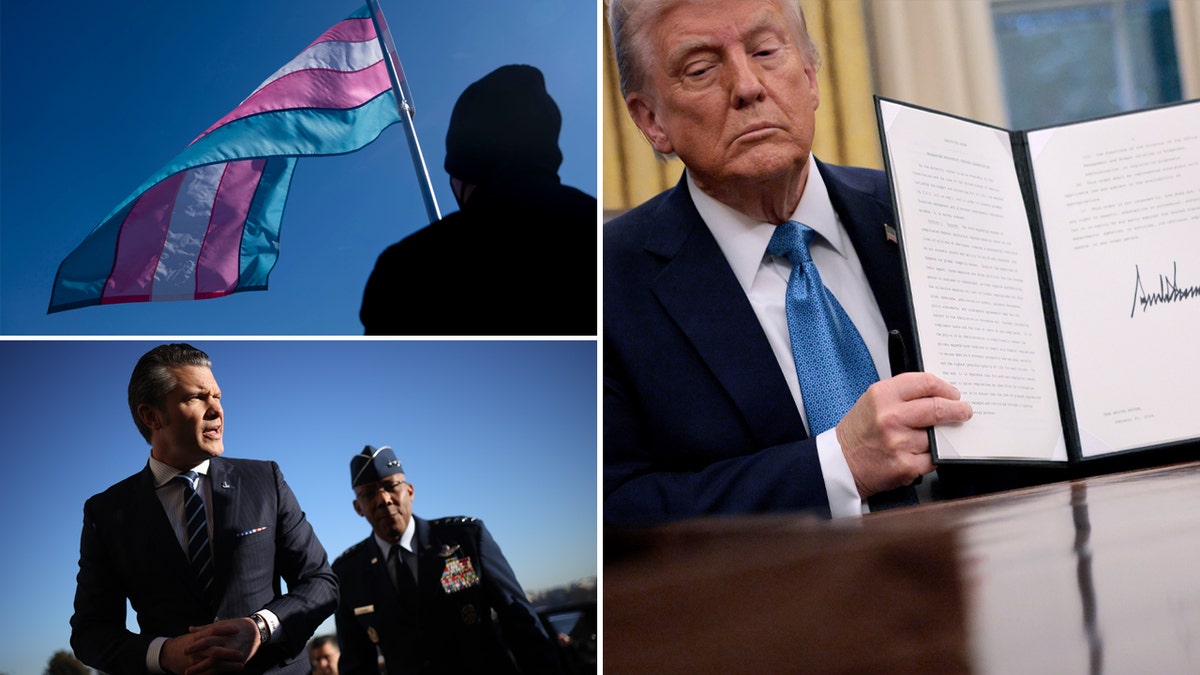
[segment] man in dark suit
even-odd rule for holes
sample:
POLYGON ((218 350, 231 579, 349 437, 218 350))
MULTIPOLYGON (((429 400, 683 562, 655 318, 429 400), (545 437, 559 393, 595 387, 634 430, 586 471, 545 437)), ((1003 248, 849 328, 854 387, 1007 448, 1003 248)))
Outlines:
POLYGON ((932 470, 926 427, 966 420, 972 412, 951 385, 925 372, 893 376, 888 360, 888 330, 911 335, 897 247, 886 239, 886 224, 893 222, 883 173, 821 164, 810 155, 819 98, 816 75, 819 57, 806 28, 799 0, 740 0, 659 4, 610 0, 609 16, 623 93, 632 118, 658 154, 679 156, 687 170, 676 187, 607 224, 604 233, 604 509, 606 525, 642 525, 698 515, 800 510, 839 517, 916 501, 911 482, 932 470), (811 434, 809 406, 824 403, 798 382, 796 345, 809 339, 784 316, 793 265, 781 253, 766 254, 776 229, 794 220, 814 230, 809 261, 857 331, 880 380, 858 395, 832 427, 811 434))
POLYGON ((506 65, 467 87, 456 103, 447 130, 445 167, 460 208, 386 249, 378 259, 365 288, 360 316, 367 335, 596 335, 596 198, 561 183, 557 172, 563 158, 557 142, 562 118, 538 68, 526 65, 506 65))
POLYGON ((559 663, 553 645, 495 540, 480 520, 467 517, 451 517, 428 521, 412 515, 413 489, 391 447, 367 447, 350 462, 355 511, 371 523, 372 535, 344 552, 332 565, 341 582, 336 621, 341 650, 340 675, 389 672, 440 673, 558 673, 559 663))
POLYGON ((147 467, 85 502, 71 640, 76 656, 90 666, 109 673, 199 673, 237 671, 252 673, 308 673, 305 642, 336 606, 337 584, 322 547, 275 462, 222 458, 224 419, 221 397, 207 354, 185 343, 156 346, 138 361, 129 384, 129 405, 136 425, 151 447, 147 467), (135 610, 141 633, 126 630, 126 601, 135 610), (288 593, 281 593, 281 579, 287 583, 288 593))

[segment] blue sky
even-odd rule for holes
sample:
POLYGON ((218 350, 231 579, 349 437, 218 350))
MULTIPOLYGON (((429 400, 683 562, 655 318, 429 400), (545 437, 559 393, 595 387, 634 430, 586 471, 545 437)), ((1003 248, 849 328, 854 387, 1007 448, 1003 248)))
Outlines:
MULTIPOLYGON (((415 487, 414 513, 425 518, 466 514, 484 519, 528 592, 597 575, 596 341, 418 342, 360 340, 193 340, 212 357, 226 415, 225 456, 276 460, 332 559, 369 533, 369 525, 353 511, 348 462, 365 444, 393 446, 415 487)), ((7 554, 0 566, 0 637, 0 673, 23 675, 42 672, 52 652, 68 648, 83 503, 88 497, 144 467, 149 451, 130 418, 125 391, 134 362, 159 341, 101 340, 0 341, 0 403, 7 431, 3 449, 5 489, 0 491, 0 526, 7 554)))
MULTIPOLYGON (((357 314, 365 282, 380 251, 428 222, 402 126, 393 125, 373 144, 351 155, 300 160, 282 223, 280 256, 267 290, 202 301, 145 303, 86 308, 45 314, 57 265, 89 232, 140 184, 329 27, 361 6, 359 0, 212 0, 204 2, 102 2, 64 0, 51 6, 31 0, 5 0, 0 11, 0 186, 0 334, 21 335, 361 335, 357 314)), ((442 214, 457 210, 443 165, 445 132, 454 102, 466 86, 503 64, 526 63, 541 68, 564 117, 562 182, 597 195, 597 12, 595 4, 573 0, 439 0, 435 2, 382 1, 416 105, 416 129, 442 214)))

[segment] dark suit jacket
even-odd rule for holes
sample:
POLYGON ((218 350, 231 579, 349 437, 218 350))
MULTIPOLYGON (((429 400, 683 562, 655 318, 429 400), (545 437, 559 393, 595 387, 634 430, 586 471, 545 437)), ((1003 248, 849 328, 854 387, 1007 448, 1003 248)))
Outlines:
POLYGON ((244 617, 260 609, 269 609, 279 617, 286 641, 265 646, 247 665, 246 673, 308 673, 310 667, 303 647, 318 626, 336 608, 337 586, 325 552, 275 462, 218 458, 212 459, 207 479, 212 486, 213 548, 218 607, 210 608, 157 496, 149 466, 85 502, 71 643, 77 657, 90 666, 109 673, 144 673, 147 648, 154 637, 174 637, 218 619, 244 617), (126 630, 126 598, 136 613, 141 634, 126 630), (287 581, 288 593, 282 595, 280 579, 287 581))
POLYGON ((389 673, 545 673, 559 670, 554 648, 504 556, 483 523, 473 518, 455 517, 429 521, 416 517, 416 534, 419 582, 415 591, 399 592, 389 579, 385 561, 373 536, 348 549, 332 565, 340 580, 340 602, 335 616, 341 650, 338 672, 342 675, 377 673, 378 643, 389 673), (476 579, 466 576, 458 587, 451 586, 449 575, 462 570, 468 561, 476 579), (498 616, 493 622, 492 609, 498 616))
MULTIPOLYGON (((642 525, 698 515, 804 510, 830 515, 815 444, 806 431, 760 323, 715 240, 692 203, 684 179, 677 186, 605 225, 603 238, 604 366, 604 511, 606 525, 642 525)), ((899 329, 913 344, 898 247, 885 237, 884 223, 895 224, 886 178, 881 171, 819 164, 830 198, 857 252, 888 329, 899 329)))
POLYGON ((596 226, 598 214, 596 199, 572 187, 561 185, 556 177, 518 174, 506 182, 478 186, 461 211, 449 214, 388 248, 380 255, 365 288, 360 314, 367 335, 596 335, 596 226))

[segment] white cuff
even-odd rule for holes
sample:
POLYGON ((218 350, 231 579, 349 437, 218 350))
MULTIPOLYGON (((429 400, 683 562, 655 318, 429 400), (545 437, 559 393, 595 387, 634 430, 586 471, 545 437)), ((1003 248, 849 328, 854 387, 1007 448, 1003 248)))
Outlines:
POLYGON ((277 643, 282 638, 281 631, 281 623, 277 616, 271 610, 263 609, 255 613, 263 617, 270 631, 269 643, 277 643))
POLYGON ((869 512, 867 504, 858 494, 854 479, 836 436, 836 426, 819 434, 816 438, 817 451, 832 517, 836 518, 856 516, 869 512))
POLYGON ((162 648, 168 638, 164 637, 157 637, 152 640, 147 651, 146 660, 146 666, 149 673, 156 674, 162 674, 166 672, 161 666, 159 660, 162 648))

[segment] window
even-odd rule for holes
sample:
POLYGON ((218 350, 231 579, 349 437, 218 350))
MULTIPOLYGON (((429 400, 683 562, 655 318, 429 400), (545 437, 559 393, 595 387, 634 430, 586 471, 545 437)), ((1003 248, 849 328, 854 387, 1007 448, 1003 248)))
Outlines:
POLYGON ((1181 84, 1173 34, 1170 0, 992 0, 992 15, 1011 127, 1024 130, 1182 100, 1181 84))

